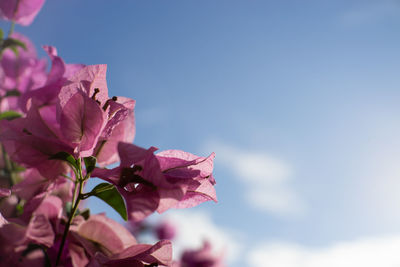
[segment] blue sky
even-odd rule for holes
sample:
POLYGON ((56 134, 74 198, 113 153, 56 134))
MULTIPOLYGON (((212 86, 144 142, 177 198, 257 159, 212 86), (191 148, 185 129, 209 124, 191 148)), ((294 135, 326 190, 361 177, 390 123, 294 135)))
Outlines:
MULTIPOLYGON (((215 171, 219 204, 207 203, 191 210, 166 212, 171 220, 190 219, 204 223, 194 230, 182 225, 188 234, 198 231, 208 233, 219 244, 228 243, 228 250, 236 251, 228 266, 331 266, 348 266, 394 266, 400 262, 394 247, 400 244, 400 90, 400 34, 400 2, 392 0, 336 1, 321 0, 293 1, 200 0, 164 1, 48 0, 32 25, 26 28, 15 27, 33 40, 39 51, 42 44, 54 45, 67 63, 108 64, 108 83, 110 94, 127 96, 136 99, 137 136, 134 143, 146 147, 153 145, 163 149, 176 148, 205 156, 212 151, 216 152, 215 171)), ((186 238, 192 240, 204 238, 201 233, 186 238)))

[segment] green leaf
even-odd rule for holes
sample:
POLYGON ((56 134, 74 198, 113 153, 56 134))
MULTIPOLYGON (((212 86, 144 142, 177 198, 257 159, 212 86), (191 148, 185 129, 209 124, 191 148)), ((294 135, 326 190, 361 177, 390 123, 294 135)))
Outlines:
POLYGON ((0 40, 2 40, 4 36, 4 33, 2 29, 0 29, 0 40))
POLYGON ((17 89, 12 89, 14 90, 10 90, 6 92, 5 97, 14 96, 20 96, 21 94, 19 90, 17 89))
POLYGON ((105 202, 109 205, 116 211, 118 212, 125 221, 127 221, 127 211, 125 203, 122 197, 114 185, 107 183, 102 183, 98 185, 90 192, 90 195, 93 195, 99 198, 105 202))
POLYGON ((22 172, 26 170, 26 168, 21 166, 15 166, 13 170, 15 172, 22 172))
POLYGON ((26 51, 27 49, 26 44, 21 41, 17 39, 11 38, 9 38, 3 41, 2 46, 1 50, 3 51, 4 49, 9 48, 14 52, 17 57, 19 53, 19 52, 17 48, 20 47, 26 51))
POLYGON ((82 218, 83 216, 85 220, 88 220, 90 216, 90 210, 88 209, 84 209, 86 210, 80 211, 78 209, 78 214, 82 216, 82 218))
POLYGON ((94 169, 96 165, 97 160, 96 157, 90 156, 89 157, 85 157, 84 160, 84 161, 86 168, 87 173, 91 173, 94 169))
POLYGON ((18 216, 22 215, 24 210, 24 206, 23 203, 18 203, 15 207, 16 211, 18 216))
POLYGON ((11 120, 22 117, 23 116, 19 113, 14 111, 6 111, 2 113, 0 113, 0 120, 6 119, 7 120, 11 120))
POLYGON ((5 40, 3 45, 5 48, 10 47, 20 47, 24 49, 26 52, 27 48, 24 42, 21 41, 17 39, 11 38, 9 38, 5 40))
POLYGON ((19 52, 16 46, 11 46, 7 47, 10 48, 14 53, 18 58, 19 52))
POLYGON ((49 157, 49 159, 60 160, 66 161, 68 163, 72 166, 77 170, 79 169, 78 163, 77 162, 74 157, 70 154, 66 152, 62 151, 61 151, 49 157))

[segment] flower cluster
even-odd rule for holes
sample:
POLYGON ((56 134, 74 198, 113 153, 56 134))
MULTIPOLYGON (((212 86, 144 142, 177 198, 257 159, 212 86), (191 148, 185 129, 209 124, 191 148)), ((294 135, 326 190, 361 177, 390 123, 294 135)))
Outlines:
MULTIPOLYGON (((212 172, 214 153, 205 158, 178 150, 157 151, 156 147, 144 148, 132 144, 135 134, 134 100, 125 97, 109 95, 106 78, 107 65, 67 64, 58 54, 55 47, 43 46, 51 61, 51 69, 47 71, 47 60, 38 58, 34 47, 28 38, 13 31, 13 25, 7 38, 0 40, 0 194, 0 266, 203 266, 213 266, 203 255, 208 248, 207 243, 200 253, 187 251, 180 261, 172 261, 172 242, 164 238, 172 238, 172 233, 160 235, 160 241, 152 245, 138 243, 134 235, 119 223, 101 214, 93 215, 80 204, 89 197, 97 197, 116 210, 125 219, 137 224, 156 211, 160 213, 172 208, 188 208, 210 200, 217 201, 212 172), (90 191, 85 190, 86 182, 94 176, 105 181, 90 191), (117 167, 110 169, 106 166, 120 162, 117 167), (208 261, 205 265, 196 262, 208 261)), ((42 7, 44 0, 12 0, 0 2, 0 18, 24 25, 29 25, 42 7)))

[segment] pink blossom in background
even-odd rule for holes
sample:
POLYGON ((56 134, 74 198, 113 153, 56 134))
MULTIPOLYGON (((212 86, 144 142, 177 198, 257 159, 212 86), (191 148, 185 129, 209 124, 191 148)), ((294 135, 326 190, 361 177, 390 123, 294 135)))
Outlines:
POLYGON ((10 91, 18 92, 21 95, 38 88, 44 85, 47 77, 46 70, 46 59, 38 59, 35 48, 29 39, 23 35, 18 33, 14 33, 11 37, 17 39, 26 45, 27 51, 20 47, 17 48, 18 54, 17 56, 11 49, 5 49, 0 60, 0 94, 3 98, 0 104, 0 111, 11 110, 19 110, 19 96, 12 96, 4 97, 10 91))
POLYGON ((212 245, 207 241, 205 241, 202 248, 195 250, 187 250, 183 252, 180 262, 176 263, 174 267, 225 267, 223 254, 220 253, 218 254, 212 251, 212 245))
POLYGON ((158 239, 164 239, 173 240, 176 235, 176 227, 171 223, 167 221, 163 221, 154 228, 155 232, 158 239))
POLYGON ((30 25, 44 4, 45 0, 0 0, 0 18, 6 20, 13 21, 24 26, 30 25))

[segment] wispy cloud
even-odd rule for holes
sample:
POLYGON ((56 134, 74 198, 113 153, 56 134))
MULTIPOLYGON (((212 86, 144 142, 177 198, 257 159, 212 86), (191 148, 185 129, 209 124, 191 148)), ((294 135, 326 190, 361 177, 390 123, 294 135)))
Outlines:
POLYGON ((245 256, 240 254, 242 247, 240 244, 238 233, 219 226, 213 221, 211 216, 209 213, 196 211, 183 210, 181 211, 175 211, 166 215, 165 219, 173 224, 176 228, 178 233, 173 241, 174 247, 174 257, 177 258, 184 249, 196 249, 202 247, 203 241, 207 240, 210 241, 216 254, 220 253, 225 255, 227 262, 233 262, 238 259, 239 256, 245 256))
POLYGON ((244 197, 252 207, 277 215, 283 216, 300 215, 306 211, 306 205, 299 195, 295 191, 290 183, 293 176, 293 171, 291 166, 286 162, 265 152, 247 150, 224 144, 220 142, 210 142, 209 146, 215 151, 217 155, 216 160, 217 164, 222 164, 231 171, 236 178, 243 184, 245 193, 244 197))
POLYGON ((367 238, 352 241, 342 242, 338 242, 328 247, 322 248, 310 248, 288 243, 266 243, 258 246, 248 253, 247 258, 247 262, 248 266, 270 267, 322 267, 352 267, 356 266, 371 267, 381 266, 388 267, 400 266, 400 255, 398 252, 400 245, 400 236, 367 238))

